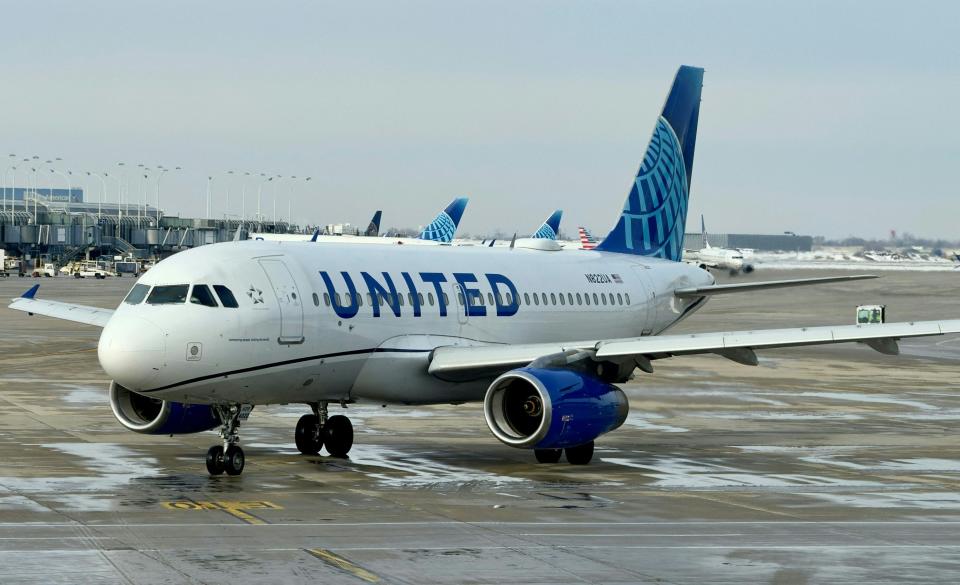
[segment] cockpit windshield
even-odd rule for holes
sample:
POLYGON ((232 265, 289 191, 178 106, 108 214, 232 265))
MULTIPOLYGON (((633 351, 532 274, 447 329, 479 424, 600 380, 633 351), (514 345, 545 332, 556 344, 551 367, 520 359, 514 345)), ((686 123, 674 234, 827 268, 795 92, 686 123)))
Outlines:
POLYGON ((194 285, 190 296, 190 302, 194 304, 198 304, 209 307, 218 307, 217 303, 212 294, 208 286, 200 284, 198 285, 194 285))
POLYGON ((150 289, 149 285, 141 284, 136 284, 130 291, 124 300, 125 303, 133 305, 141 303, 147 295, 150 289))
POLYGON ((181 304, 186 303, 189 285, 184 284, 172 285, 158 286, 154 287, 147 298, 147 303, 155 305, 168 304, 181 304))

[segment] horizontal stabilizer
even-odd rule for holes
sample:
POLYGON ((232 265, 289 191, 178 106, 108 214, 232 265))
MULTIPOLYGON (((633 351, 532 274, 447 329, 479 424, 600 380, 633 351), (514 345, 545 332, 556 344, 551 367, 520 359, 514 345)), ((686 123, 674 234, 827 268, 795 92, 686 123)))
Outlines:
POLYGON ((849 276, 825 277, 799 279, 716 285, 678 289, 673 293, 679 297, 699 297, 711 295, 745 292, 751 292, 760 290, 842 282, 877 278, 877 275, 853 275, 849 276))

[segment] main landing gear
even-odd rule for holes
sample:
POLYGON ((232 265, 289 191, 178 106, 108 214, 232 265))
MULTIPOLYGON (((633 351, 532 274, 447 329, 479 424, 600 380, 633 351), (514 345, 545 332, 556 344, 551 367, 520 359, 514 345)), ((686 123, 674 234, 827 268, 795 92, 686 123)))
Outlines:
POLYGON ((241 422, 247 419, 252 408, 248 405, 233 405, 229 406, 215 406, 214 409, 222 424, 219 433, 223 441, 223 445, 217 445, 210 448, 206 456, 206 465, 208 472, 212 475, 219 475, 225 472, 229 475, 234 476, 242 474, 245 464, 245 456, 243 450, 239 446, 239 434, 238 430, 241 422))
POLYGON ((310 404, 314 413, 302 416, 297 423, 295 431, 295 442, 298 449, 302 454, 315 455, 325 446, 330 455, 342 458, 346 457, 353 444, 353 430, 351 422, 346 416, 340 415, 328 416, 328 406, 326 402, 310 404))
POLYGON ((534 449, 534 453, 536 458, 539 463, 558 463, 562 454, 565 453, 568 463, 575 465, 586 465, 591 461, 594 450, 594 442, 590 441, 589 443, 564 449, 534 449))

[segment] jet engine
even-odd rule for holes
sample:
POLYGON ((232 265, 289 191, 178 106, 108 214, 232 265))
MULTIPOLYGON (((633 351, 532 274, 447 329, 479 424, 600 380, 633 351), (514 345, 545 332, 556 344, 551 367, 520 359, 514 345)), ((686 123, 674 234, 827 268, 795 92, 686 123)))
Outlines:
POLYGON ((110 403, 113 413, 122 425, 132 431, 145 434, 165 435, 194 433, 209 430, 220 426, 220 422, 211 406, 178 403, 156 399, 133 392, 113 381, 110 387, 110 403))
POLYGON ((485 419, 493 434, 502 442, 513 447, 533 449, 555 449, 575 447, 592 441, 596 438, 621 426, 627 417, 629 405, 626 395, 617 387, 580 372, 564 369, 528 367, 509 371, 496 379, 487 390, 484 402, 485 419))

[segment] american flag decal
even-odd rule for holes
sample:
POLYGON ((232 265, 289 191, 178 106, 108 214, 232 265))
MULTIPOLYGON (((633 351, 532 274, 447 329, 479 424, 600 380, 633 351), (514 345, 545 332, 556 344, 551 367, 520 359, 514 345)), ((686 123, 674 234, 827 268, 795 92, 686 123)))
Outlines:
POLYGON ((622 284, 623 282, 621 277, 617 274, 611 274, 612 279, 615 283, 622 284))

